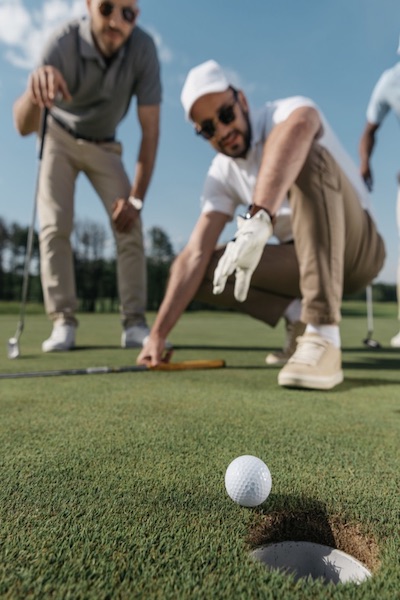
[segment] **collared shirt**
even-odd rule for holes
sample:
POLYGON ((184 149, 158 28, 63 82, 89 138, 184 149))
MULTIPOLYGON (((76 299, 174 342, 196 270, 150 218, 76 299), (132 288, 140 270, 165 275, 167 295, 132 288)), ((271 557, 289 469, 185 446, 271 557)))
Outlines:
POLYGON ((367 121, 372 124, 380 125, 389 111, 392 110, 400 120, 400 61, 393 68, 384 71, 377 82, 373 90, 367 109, 367 121))
POLYGON ((127 41, 116 54, 108 65, 94 43, 90 28, 90 21, 86 16, 69 22, 53 34, 42 55, 41 64, 49 64, 59 69, 65 79, 72 98, 71 102, 57 101, 51 112, 75 132, 89 138, 102 139, 114 137, 117 126, 128 111, 132 97, 136 96, 138 105, 158 105, 161 101, 160 68, 154 41, 147 33, 136 25, 127 41))
MULTIPOLYGON (((215 211, 224 213, 232 219, 236 210, 239 205, 249 206, 252 202, 254 190, 260 167, 265 142, 273 127, 287 119, 292 112, 301 106, 310 106, 318 110, 323 126, 323 132, 317 142, 329 151, 350 180, 364 208, 369 208, 369 194, 355 164, 340 143, 323 114, 312 100, 299 96, 295 96, 266 103, 260 110, 250 113, 250 118, 252 130, 252 140, 250 149, 245 158, 231 158, 221 153, 217 154, 213 160, 206 177, 201 198, 202 212, 208 212, 215 211)), ((292 240, 290 210, 287 197, 277 213, 274 228, 274 236, 281 242, 286 242, 292 240)))

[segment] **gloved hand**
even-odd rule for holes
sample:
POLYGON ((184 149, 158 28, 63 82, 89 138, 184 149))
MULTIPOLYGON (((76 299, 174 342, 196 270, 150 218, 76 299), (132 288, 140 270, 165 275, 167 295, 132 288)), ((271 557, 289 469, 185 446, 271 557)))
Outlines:
POLYGON ((260 260, 266 243, 273 234, 273 228, 270 216, 265 210, 259 210, 255 215, 250 218, 238 217, 237 221, 238 229, 232 241, 227 244, 224 254, 220 259, 214 273, 213 288, 213 294, 221 294, 225 288, 227 279, 235 270, 236 278, 234 290, 234 296, 239 302, 243 302, 247 297, 249 287, 252 275, 260 260))

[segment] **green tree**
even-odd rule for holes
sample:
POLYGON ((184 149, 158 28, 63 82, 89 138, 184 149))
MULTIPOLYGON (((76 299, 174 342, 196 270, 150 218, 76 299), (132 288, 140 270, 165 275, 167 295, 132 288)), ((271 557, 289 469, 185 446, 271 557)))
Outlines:
POLYGON ((159 227, 152 227, 147 234, 147 261, 148 283, 148 300, 147 304, 149 310, 158 310, 164 296, 169 274, 170 267, 175 257, 172 244, 166 232, 159 227))

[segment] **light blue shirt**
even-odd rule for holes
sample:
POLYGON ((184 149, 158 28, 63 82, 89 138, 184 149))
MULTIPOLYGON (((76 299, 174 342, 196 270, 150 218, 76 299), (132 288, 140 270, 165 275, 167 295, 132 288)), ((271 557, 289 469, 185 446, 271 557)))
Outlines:
POLYGON ((376 125, 380 125, 389 111, 392 110, 400 121, 400 62, 393 67, 383 72, 375 86, 371 95, 367 110, 367 121, 372 124, 376 125))

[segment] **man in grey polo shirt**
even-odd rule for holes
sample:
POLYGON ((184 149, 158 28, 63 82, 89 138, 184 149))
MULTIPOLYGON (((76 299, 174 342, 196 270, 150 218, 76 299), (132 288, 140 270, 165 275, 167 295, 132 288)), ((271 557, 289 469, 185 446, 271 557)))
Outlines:
MULTIPOLYGON (((399 120, 400 118, 400 61, 391 68, 384 71, 378 80, 373 90, 368 104, 366 116, 367 121, 361 137, 359 146, 360 162, 360 172, 371 191, 373 187, 373 176, 370 161, 376 140, 376 135, 386 116, 392 110, 399 120)), ((398 175, 397 198, 397 221, 399 237, 399 250, 397 274, 397 286, 398 318, 400 322, 400 174, 398 175)), ((400 348, 400 331, 390 341, 391 346, 395 348, 400 348)), ((398 51, 400 55, 400 45, 398 51)))
POLYGON ((121 341, 122 347, 141 347, 149 332, 145 317, 147 283, 141 219, 141 210, 153 171, 158 143, 161 90, 159 62, 153 39, 136 24, 139 12, 136 0, 86 1, 88 15, 68 23, 55 33, 45 47, 40 66, 31 73, 26 90, 14 105, 14 116, 17 129, 23 136, 38 131, 43 108, 49 111, 46 136, 41 164, 38 197, 40 233, 41 277, 46 310, 53 323, 52 333, 42 346, 43 351, 69 350, 75 346, 75 331, 78 323, 75 314, 77 304, 70 236, 72 231, 75 181, 79 172, 84 172, 99 196, 109 216, 116 242, 118 283, 123 331, 121 341), (131 184, 122 162, 122 146, 115 138, 116 127, 127 113, 133 96, 137 99, 137 114, 141 135, 134 177, 131 184))

